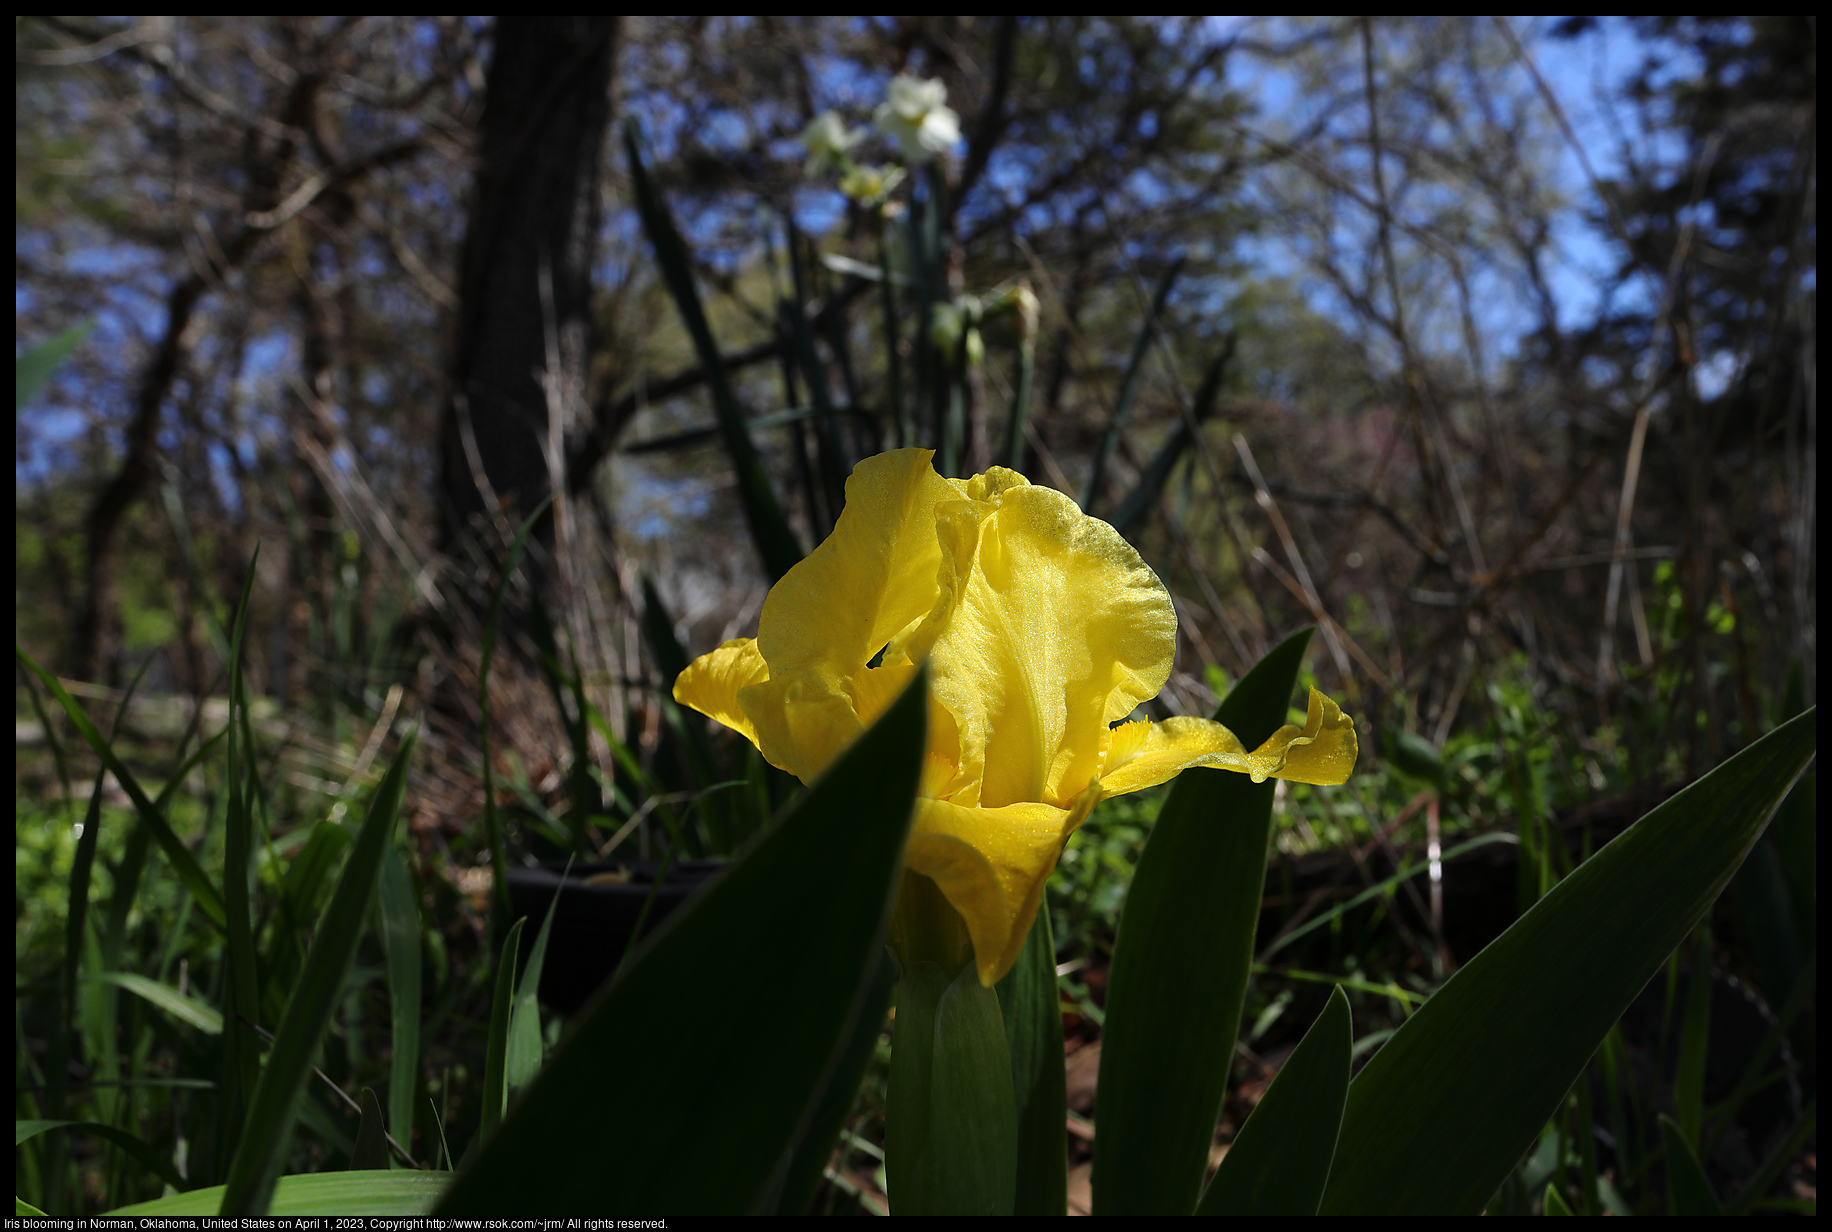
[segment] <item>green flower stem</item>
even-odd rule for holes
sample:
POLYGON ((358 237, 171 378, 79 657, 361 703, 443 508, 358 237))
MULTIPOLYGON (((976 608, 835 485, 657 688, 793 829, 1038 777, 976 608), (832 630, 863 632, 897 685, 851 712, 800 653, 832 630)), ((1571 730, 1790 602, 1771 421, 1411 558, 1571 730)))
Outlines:
POLYGON ((890 1080, 886 1152, 891 1204, 898 1214, 1010 1214, 1013 1208, 1017 1153, 1017 1118, 1005 1030, 996 991, 980 985, 963 924, 929 879, 907 873, 894 922, 892 947, 900 965, 890 1080))

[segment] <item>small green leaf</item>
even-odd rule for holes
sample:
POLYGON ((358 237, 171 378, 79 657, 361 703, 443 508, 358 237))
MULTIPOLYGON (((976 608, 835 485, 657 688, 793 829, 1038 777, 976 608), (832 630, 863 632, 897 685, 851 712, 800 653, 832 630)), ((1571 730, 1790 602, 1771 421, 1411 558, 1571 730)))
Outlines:
POLYGON ((1542 1214, 1548 1216, 1572 1216, 1574 1213, 1561 1194, 1558 1189, 1556 1183, 1548 1182, 1544 1193, 1542 1214))
MULTIPOLYGON (((1159 813, 1127 895, 1110 970, 1097 1097, 1099 1132, 1094 1142, 1093 1198, 1095 1214, 1189 1214, 1196 1206, 1232 1058, 1253 950, 1270 835, 1274 781, 1256 784, 1243 774, 1196 769, 1179 776, 1159 813)), ((1241 678, 1214 715, 1252 748, 1269 736, 1284 722, 1311 629, 1287 638, 1241 678)))
POLYGON ((892 890, 912 814, 926 730, 927 675, 921 673, 900 700, 721 873, 641 944, 638 954, 582 1014, 543 1071, 441 1205, 445 1213, 469 1217, 524 1213, 649 1215, 774 1209, 795 1144, 821 1102, 871 991, 888 924, 892 890))
POLYGON ((389 1165, 389 1151, 384 1127, 382 1110, 372 1088, 365 1086, 361 1089, 359 1128, 350 1164, 350 1171, 385 1170, 389 1165))
POLYGON ((137 974, 117 972, 103 972, 82 976, 83 981, 114 985, 140 996, 171 1016, 208 1034, 217 1035, 222 1033, 224 1026, 222 1013, 199 998, 181 993, 167 985, 137 974))
POLYGON ((1684 1129, 1671 1118, 1663 1114, 1659 1118, 1663 1146, 1665 1150, 1669 1198, 1668 1214, 1679 1216, 1716 1216, 1724 1213, 1698 1160, 1687 1140, 1684 1129))
POLYGON ((1808 710, 1765 736, 1648 814, 1557 884, 1503 935, 1462 968, 1385 1043, 1351 1085, 1339 1152, 1322 1208, 1325 1213, 1478 1213, 1547 1123, 1614 1022, 1706 912, 1814 755, 1816 714, 1808 710))
POLYGON ((1352 1027, 1348 1000, 1339 987, 1332 992, 1324 1010, 1287 1061, 1238 1134, 1196 1211, 1200 1215, 1314 1215, 1322 1198, 1335 1154, 1349 1082, 1352 1027))

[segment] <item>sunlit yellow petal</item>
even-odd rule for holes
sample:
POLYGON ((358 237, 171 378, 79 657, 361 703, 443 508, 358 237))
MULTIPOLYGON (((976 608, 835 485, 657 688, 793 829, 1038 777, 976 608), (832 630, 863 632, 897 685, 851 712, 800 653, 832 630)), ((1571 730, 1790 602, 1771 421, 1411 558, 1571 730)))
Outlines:
POLYGON ((1293 739, 1277 776, 1287 780, 1319 785, 1336 785, 1346 782, 1357 760, 1358 743, 1352 718, 1344 714, 1333 700, 1312 688, 1309 695, 1306 726, 1298 737, 1293 739))
POLYGON ((758 743, 757 731, 738 703, 739 690, 768 678, 769 669, 752 638, 729 640, 713 651, 694 660, 678 677, 673 688, 674 699, 741 733, 754 744, 758 743))
POLYGON ((1335 785, 1346 781, 1358 755, 1354 723, 1333 701, 1313 688, 1310 694, 1306 726, 1284 725, 1257 749, 1248 752, 1232 731, 1215 721, 1191 717, 1171 718, 1158 723, 1127 723, 1114 732, 1100 782, 1106 795, 1123 794, 1163 783, 1185 769, 1205 766, 1247 773, 1256 783, 1271 777, 1320 785, 1335 785))
POLYGON ((1014 966, 1043 895, 1044 884, 1070 834, 1080 825, 1099 798, 1098 788, 1090 788, 1069 810, 1038 803, 1019 803, 995 809, 968 808, 937 800, 920 799, 905 857, 905 868, 931 878, 967 924, 981 983, 989 987, 1014 966))
POLYGON ((963 774, 980 773, 979 804, 994 808, 1025 801, 1066 807, 1081 794, 1099 769, 1105 726, 1159 691, 1168 675, 1175 646, 1175 614, 1167 591, 1134 550, 1107 524, 1086 516, 1065 494, 1025 483, 1014 472, 1000 471, 970 482, 969 493, 986 493, 991 499, 977 502, 979 526, 970 566, 955 580, 959 593, 950 617, 933 644, 934 690, 959 724, 963 774))
POLYGON ((932 610, 940 551, 935 532, 935 505, 959 499, 958 488, 936 475, 930 464, 931 450, 901 450, 860 461, 846 485, 846 504, 831 536, 773 586, 761 612, 757 645, 770 666, 768 678, 748 691, 742 703, 758 734, 758 745, 770 760, 808 780, 817 774, 893 700, 908 675, 894 682, 875 678, 879 669, 866 667, 893 637, 932 610), (790 714, 799 707, 812 711, 805 717, 790 714))
POLYGON ((1247 771, 1248 753, 1227 726, 1203 718, 1175 717, 1158 722, 1136 721, 1115 729, 1106 767, 1100 780, 1103 791, 1110 796, 1138 791, 1168 781, 1183 770, 1203 764, 1247 771))

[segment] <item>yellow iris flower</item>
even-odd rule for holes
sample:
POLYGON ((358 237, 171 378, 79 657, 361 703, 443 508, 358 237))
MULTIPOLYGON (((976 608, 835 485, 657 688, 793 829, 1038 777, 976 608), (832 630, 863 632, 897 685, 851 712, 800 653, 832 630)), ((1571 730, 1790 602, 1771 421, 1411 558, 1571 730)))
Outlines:
POLYGON ((888 707, 926 659, 932 671, 928 739, 917 810, 905 856, 905 870, 931 878, 965 923, 981 981, 990 987, 1014 965, 1063 845, 1100 799, 1154 786, 1198 765, 1329 786, 1346 781, 1358 753, 1353 721, 1313 688, 1305 727, 1287 725, 1251 752, 1224 725, 1202 718, 1120 722, 1157 693, 1170 675, 1177 621, 1169 594, 1138 554, 1109 524, 1085 515, 1069 497, 1001 467, 966 480, 942 478, 931 467, 932 450, 903 449, 861 461, 846 484, 846 503, 831 537, 773 586, 762 609, 757 638, 729 641, 691 663, 674 684, 674 698, 747 736, 769 762, 809 783, 888 707))

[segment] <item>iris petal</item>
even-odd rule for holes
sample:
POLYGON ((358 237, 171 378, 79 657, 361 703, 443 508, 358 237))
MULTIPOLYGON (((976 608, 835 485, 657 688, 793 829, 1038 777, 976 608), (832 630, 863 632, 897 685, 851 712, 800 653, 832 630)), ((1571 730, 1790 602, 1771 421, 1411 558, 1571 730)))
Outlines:
POLYGON ((745 687, 768 678, 769 668, 758 649, 755 639, 744 638, 727 641, 713 651, 694 660, 678 677, 672 690, 674 699, 741 733, 754 744, 759 743, 755 727, 739 705, 738 694, 745 687))
POLYGON ((1114 731, 1101 784, 1106 795, 1124 794, 1160 784, 1188 768, 1213 767, 1246 773, 1257 783, 1271 777, 1319 785, 1335 785, 1346 781, 1357 757, 1357 741, 1353 723, 1328 697, 1313 688, 1310 692, 1306 726, 1284 725, 1257 749, 1249 752, 1229 728, 1208 719, 1181 716, 1156 723, 1132 723, 1114 731))
POLYGON ((758 736, 759 747, 771 762, 807 780, 815 776, 887 706, 896 691, 866 677, 880 670, 866 667, 891 638, 932 609, 940 550, 935 537, 935 505, 959 498, 956 487, 933 472, 929 451, 902 450, 865 459, 856 466, 846 485, 846 504, 831 536, 771 588, 760 616, 757 645, 769 665, 769 678, 748 688, 740 701, 758 736), (790 708, 809 708, 807 722, 793 720, 790 708))
POLYGON ((921 799, 906 850, 905 868, 933 879, 967 926, 981 983, 991 986, 1014 966, 1042 899, 1045 883, 1071 833, 1081 824, 1101 795, 1093 786, 1068 810, 1040 803, 1017 803, 994 809, 961 806, 940 800, 921 799))
MULTIPOLYGON (((1105 727, 1160 690, 1169 673, 1175 646, 1175 614, 1168 594, 1152 571, 1111 526, 1083 514, 1070 498, 1051 489, 1031 486, 1007 470, 971 482, 991 498, 970 503, 978 524, 970 560, 964 550, 944 554, 942 589, 955 589, 954 610, 932 645, 935 694, 959 723, 964 772, 974 762, 982 780, 977 803, 992 808, 1033 800, 1067 808, 1098 772, 1105 727)), ((963 515, 949 505, 943 515, 956 522, 963 515)))

